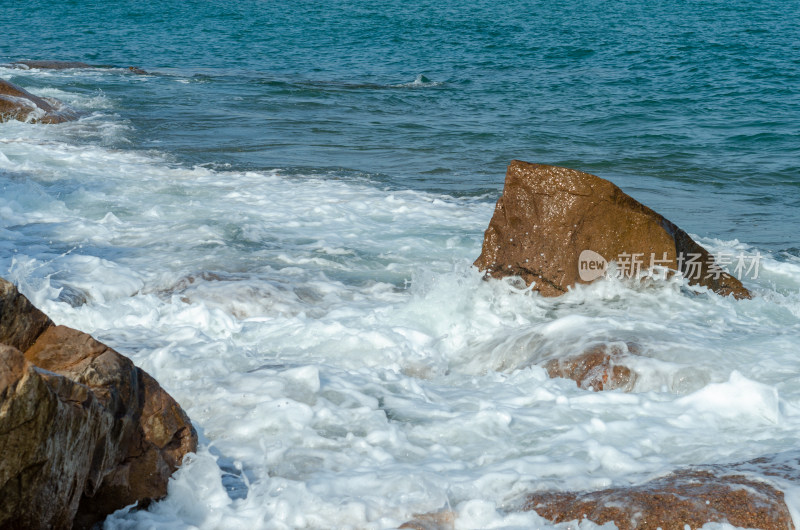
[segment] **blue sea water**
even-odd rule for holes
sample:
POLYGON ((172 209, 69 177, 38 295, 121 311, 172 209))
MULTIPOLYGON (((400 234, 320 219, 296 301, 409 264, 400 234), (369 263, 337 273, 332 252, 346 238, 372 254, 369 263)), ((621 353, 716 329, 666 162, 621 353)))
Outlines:
POLYGON ((116 74, 87 82, 72 78, 28 82, 30 88, 55 85, 83 93, 101 92, 118 101, 118 113, 132 125, 131 148, 163 150, 183 164, 224 164, 247 169, 282 168, 333 172, 344 177, 361 177, 398 187, 461 194, 498 192, 507 162, 514 158, 568 166, 600 174, 635 192, 694 233, 744 240, 782 248, 798 223, 800 71, 796 2, 691 1, 674 3, 647 3, 639 1, 524 2, 472 1, 456 5, 438 2, 274 2, 254 0, 149 3, 17 2, 4 7, 0 56, 7 60, 54 58, 141 68, 159 73, 156 79, 139 80, 116 74))
POLYGON ((797 347, 800 327, 800 3, 793 0, 647 2, 472 0, 466 2, 201 0, 150 2, 25 1, 4 4, 0 14, 0 63, 44 59, 83 61, 103 68, 47 70, 0 67, 0 76, 40 95, 58 98, 83 114, 79 122, 51 126, 0 123, 0 275, 12 279, 56 320, 98 335, 153 373, 190 413, 201 434, 201 451, 179 474, 167 499, 146 512, 121 513, 108 527, 392 528, 415 513, 453 507, 460 528, 546 525, 532 513, 517 521, 510 508, 521 494, 539 488, 595 488, 637 480, 681 465, 745 459, 792 448, 800 425, 797 347), (688 296, 670 283, 653 292, 610 281, 569 294, 565 303, 518 293, 510 285, 483 282, 471 268, 511 159, 572 167, 609 179, 692 234, 715 252, 745 251, 764 255, 762 276, 747 283, 758 295, 751 303, 688 296), (636 393, 595 395, 564 381, 547 379, 536 362, 598 340, 635 340, 645 346, 636 393))

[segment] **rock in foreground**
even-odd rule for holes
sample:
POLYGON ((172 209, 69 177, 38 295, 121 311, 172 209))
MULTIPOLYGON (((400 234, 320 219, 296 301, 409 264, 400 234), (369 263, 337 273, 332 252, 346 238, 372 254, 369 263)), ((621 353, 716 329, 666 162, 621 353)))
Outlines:
POLYGON ((485 235, 482 252, 475 263, 478 268, 495 278, 518 276, 544 296, 558 296, 577 283, 587 283, 601 274, 595 274, 602 262, 617 261, 621 271, 627 276, 634 276, 652 264, 681 272, 689 279, 689 283, 704 286, 724 296, 731 295, 737 298, 750 298, 750 293, 739 280, 722 271, 709 253, 682 230, 659 214, 630 197, 609 181, 587 173, 565 168, 530 163, 514 160, 508 167, 504 190, 485 235), (581 279, 580 265, 586 268, 581 279))
POLYGON ((76 115, 56 102, 39 97, 10 82, 0 79, 0 122, 15 119, 21 121, 29 121, 34 123, 57 124, 76 119, 76 115))
POLYGON ((0 434, 0 528, 88 528, 115 510, 137 502, 142 506, 165 495, 169 477, 179 466, 185 454, 196 449, 197 436, 188 418, 178 404, 144 371, 134 366, 130 360, 86 334, 70 328, 55 325, 9 283, 0 278, 0 434))
MULTIPOLYGON (((638 485, 612 488, 590 492, 570 492, 546 491, 528 494, 518 509, 534 512, 556 524, 587 519, 596 524, 614 523, 619 530, 683 530, 687 528, 699 528, 708 523, 727 523, 737 527, 771 530, 794 530, 793 521, 782 491, 772 485, 772 481, 795 490, 800 482, 800 452, 791 451, 733 464, 716 464, 683 469, 638 485)), ((400 527, 421 530, 453 530, 457 516, 452 510, 419 515, 400 527)))
POLYGON ((719 476, 707 470, 682 470, 635 487, 622 487, 587 493, 561 492, 538 493, 529 496, 523 510, 536 510, 539 515, 556 523, 586 519, 598 524, 614 522, 619 530, 657 530, 684 530, 687 524, 690 528, 698 528, 709 522, 725 522, 737 527, 776 530, 794 529, 792 519, 781 492, 770 485, 741 475, 719 476))

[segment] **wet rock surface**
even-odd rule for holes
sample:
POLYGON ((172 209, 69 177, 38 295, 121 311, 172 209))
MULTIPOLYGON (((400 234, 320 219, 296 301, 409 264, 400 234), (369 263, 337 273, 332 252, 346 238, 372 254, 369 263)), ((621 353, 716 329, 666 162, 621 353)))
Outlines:
POLYGON ((92 456, 98 449, 98 443, 112 427, 113 418, 103 410, 97 400, 86 387, 59 376, 42 371, 26 361, 21 351, 6 345, 0 345, 0 456, 0 528, 71 528, 83 493, 83 484, 101 479, 97 469, 92 469, 92 456))
POLYGON ((738 527, 777 530, 794 529, 793 523, 782 492, 767 483, 740 475, 721 475, 705 469, 679 471, 638 486, 614 488, 588 493, 562 492, 535 493, 528 497, 522 510, 534 510, 541 516, 556 523, 586 519, 598 524, 613 522, 621 530, 643 529, 684 530, 687 524, 691 528, 698 528, 709 522, 725 522, 738 527))
POLYGON ((43 60, 22 60, 20 61, 15 61, 9 65, 13 67, 29 69, 53 69, 57 70, 79 68, 92 68, 93 66, 86 63, 75 61, 43 60))
POLYGON ((455 527, 456 514, 448 510, 425 514, 417 514, 414 519, 403 524, 398 528, 412 530, 453 530, 455 527))
MULTIPOLYGON (((21 69, 59 70, 74 69, 101 68, 118 68, 112 65, 94 65, 78 61, 44 60, 21 60, 1 65, 5 67, 21 69)), ((132 73, 143 75, 150 75, 147 71, 134 66, 126 67, 126 70, 132 73)))
POLYGON ((599 177, 575 170, 513 160, 508 167, 504 189, 485 235, 482 251, 474 265, 494 278, 518 276, 544 296, 557 296, 566 292, 571 285, 592 281, 581 279, 581 253, 589 251, 600 260, 622 262, 627 255, 629 263, 617 269, 626 276, 634 276, 652 264, 684 273, 690 283, 707 287, 719 294, 750 299, 750 293, 736 278, 722 271, 709 253, 673 223, 629 196, 612 183, 599 177))
POLYGON ((54 325, 52 321, 42 312, 33 306, 27 298, 20 294, 14 285, 0 278, 0 343, 25 352, 46 329, 54 325))
POLYGON ((0 123, 12 119, 36 123, 53 124, 61 123, 76 119, 76 114, 59 103, 53 100, 41 98, 10 82, 0 79, 0 123))
POLYGON ((560 377, 574 380, 580 388, 597 391, 620 389, 631 392, 636 381, 636 373, 624 364, 626 356, 640 354, 640 347, 634 343, 617 344, 613 343, 593 345, 581 353, 548 360, 543 366, 551 378, 560 377))
MULTIPOLYGON (((516 510, 535 511, 538 515, 555 523, 567 523, 587 519, 596 524, 614 523, 619 530, 683 530, 687 527, 697 529, 708 523, 727 523, 737 527, 770 530, 794 530, 791 514, 785 502, 783 489, 800 486, 800 451, 789 451, 731 464, 715 464, 682 469, 637 485, 616 487, 597 491, 580 492, 546 491, 528 494, 516 510)), ((446 530, 454 528, 457 517, 454 512, 447 510, 418 515, 400 527, 419 530, 446 530)))
POLYGON ((88 528, 116 510, 138 502, 140 507, 165 495, 169 476, 177 469, 186 453, 196 450, 197 435, 180 406, 145 372, 134 365, 130 360, 84 333, 64 326, 56 326, 9 283, 0 279, 0 420, 0 528, 88 528))

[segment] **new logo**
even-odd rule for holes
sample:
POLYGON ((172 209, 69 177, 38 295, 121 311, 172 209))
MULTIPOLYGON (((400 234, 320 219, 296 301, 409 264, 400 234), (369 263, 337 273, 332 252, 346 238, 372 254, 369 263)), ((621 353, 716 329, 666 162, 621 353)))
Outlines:
POLYGON ((590 282, 605 275, 608 265, 608 263, 606 259, 598 253, 591 250, 583 250, 579 256, 579 263, 578 261, 580 279, 586 282, 590 282))

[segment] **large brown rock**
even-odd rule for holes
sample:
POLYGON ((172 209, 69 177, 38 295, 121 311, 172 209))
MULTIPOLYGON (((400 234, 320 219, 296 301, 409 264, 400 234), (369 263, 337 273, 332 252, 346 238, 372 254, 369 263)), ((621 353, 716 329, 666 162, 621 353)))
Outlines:
POLYGON ((474 264, 492 277, 518 276, 544 296, 558 296, 577 283, 587 283, 579 275, 579 259, 583 251, 593 251, 607 261, 619 261, 627 276, 639 272, 651 263, 684 273, 690 283, 704 286, 722 295, 732 295, 737 298, 750 298, 750 293, 737 279, 719 269, 711 255, 672 222, 633 199, 607 180, 575 170, 513 160, 508 167, 504 190, 485 235, 482 252, 474 264), (641 261, 642 267, 634 266, 641 261))
MULTIPOLYGON (((20 350, 0 344, 0 528, 71 528, 86 483, 91 480, 101 480, 97 469, 93 469, 92 457, 97 451, 106 433, 112 429, 114 421, 87 388, 66 378, 41 371, 26 361, 20 350)), ((105 453, 104 446, 99 452, 105 453)))
POLYGON ((613 488, 595 492, 580 493, 570 492, 548 492, 529 495, 523 509, 536 511, 539 515, 556 523, 586 519, 598 524, 614 522, 620 530, 683 530, 687 524, 691 528, 698 528, 709 522, 725 522, 737 527, 771 530, 792 530, 794 526, 782 492, 767 483, 740 475, 719 475, 710 471, 698 469, 679 471, 638 486, 613 488))
POLYGON ((0 346, 0 528, 87 528, 115 510, 137 502, 142 506, 165 495, 169 477, 180 464, 185 454, 196 449, 197 436, 188 418, 178 404, 145 372, 134 365, 130 360, 84 333, 67 327, 54 325, 8 282, 0 280, 0 338, 6 343, 0 346))
POLYGON ((59 103, 52 100, 48 100, 34 95, 22 88, 10 82, 0 79, 0 123, 12 119, 36 123, 55 124, 73 120, 77 117, 74 113, 59 103))

